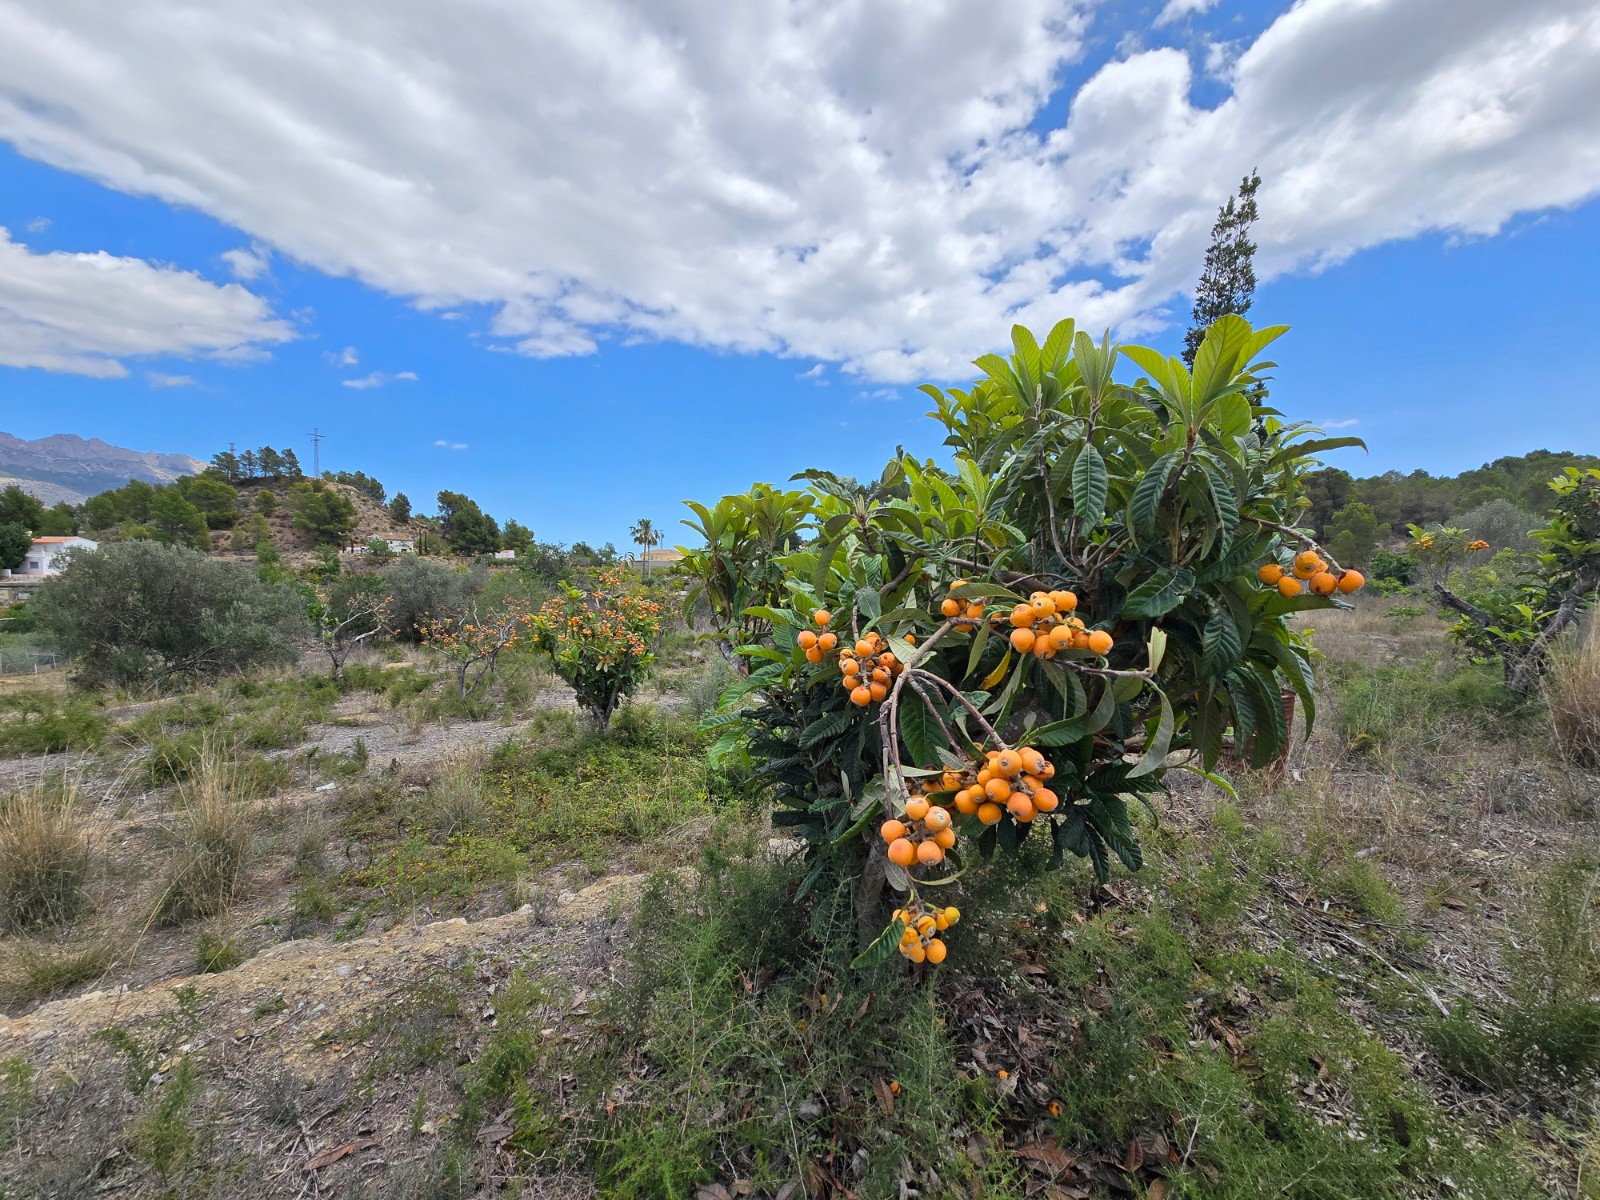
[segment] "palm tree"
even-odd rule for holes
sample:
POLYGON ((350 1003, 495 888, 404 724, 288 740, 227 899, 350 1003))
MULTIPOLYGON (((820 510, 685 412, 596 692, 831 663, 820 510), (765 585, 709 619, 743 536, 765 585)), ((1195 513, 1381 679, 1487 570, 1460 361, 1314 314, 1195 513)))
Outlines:
POLYGON ((629 530, 632 540, 643 547, 646 576, 650 573, 650 561, 648 554, 650 549, 661 541, 661 535, 649 518, 642 518, 629 530))

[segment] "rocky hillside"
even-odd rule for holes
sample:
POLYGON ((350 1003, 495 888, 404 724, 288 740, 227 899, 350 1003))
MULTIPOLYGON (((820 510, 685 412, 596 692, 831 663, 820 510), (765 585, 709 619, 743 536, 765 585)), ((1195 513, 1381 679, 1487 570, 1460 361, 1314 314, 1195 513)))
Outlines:
MULTIPOLYGON (((274 495, 274 512, 267 519, 274 545, 289 562, 297 563, 310 557, 316 548, 311 535, 295 527, 289 497, 290 479, 276 481, 258 480, 237 484, 239 520, 235 531, 221 531, 213 533, 213 549, 221 553, 253 554, 254 546, 244 544, 244 528, 259 508, 258 497, 265 491, 274 495)), ((430 529, 420 521, 397 523, 391 519, 387 507, 377 504, 354 488, 344 484, 328 483, 329 487, 343 494, 354 504, 357 514, 352 543, 363 544, 373 537, 415 540, 430 529)))
POLYGON ((99 492, 124 485, 131 478, 153 483, 168 483, 181 476, 195 474, 204 469, 205 464, 187 455, 134 450, 110 444, 97 438, 86 439, 72 434, 59 434, 28 441, 0 431, 0 487, 14 482, 49 505, 63 500, 76 504, 99 492))

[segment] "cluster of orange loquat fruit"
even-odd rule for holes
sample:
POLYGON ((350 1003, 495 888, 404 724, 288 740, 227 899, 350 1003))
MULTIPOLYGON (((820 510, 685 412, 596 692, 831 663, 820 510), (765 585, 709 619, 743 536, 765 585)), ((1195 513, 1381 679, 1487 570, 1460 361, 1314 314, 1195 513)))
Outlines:
MULTIPOLYGON (((985 616, 985 607, 981 601, 968 601, 949 595, 942 601, 940 611, 945 618, 955 620, 960 625, 977 625, 985 616)), ((956 579, 949 586, 951 592, 967 583, 965 579, 956 579)))
POLYGON ((831 612, 819 608, 813 615, 813 621, 821 631, 803 630, 798 635, 797 640, 808 662, 814 665, 820 664, 828 653, 832 652, 838 645, 838 636, 826 628, 832 620, 831 612))
POLYGON ((1268 562, 1258 569, 1257 578, 1264 586, 1275 587, 1286 599, 1297 596, 1308 590, 1317 596, 1332 596, 1335 592, 1350 593, 1361 588, 1365 582, 1364 574, 1354 569, 1343 569, 1336 574, 1319 554, 1311 549, 1298 553, 1287 571, 1277 562, 1268 562))
POLYGON ((905 803, 904 819, 890 818, 880 825, 880 834, 888 845, 887 854, 890 861, 903 868, 909 868, 914 865, 935 866, 942 862, 946 852, 955 846, 957 838, 950 809, 930 802, 925 795, 914 792, 905 803))
POLYGON ((1007 617, 1011 626, 1010 645, 1019 654, 1031 653, 1042 659, 1054 658, 1057 653, 1070 649, 1085 650, 1104 656, 1114 646, 1111 634, 1102 630, 1088 630, 1082 620, 1074 614, 1079 599, 1072 591, 1049 591, 1035 591, 1027 602, 1016 604, 1007 617))
MULTIPOLYGON (((838 661, 843 687, 849 692, 851 701, 861 707, 885 700, 894 677, 904 671, 904 663, 889 649, 883 637, 875 631, 869 631, 853 645, 840 649, 838 661)), ((813 622, 823 631, 804 630, 796 638, 810 664, 820 665, 828 654, 839 648, 838 636, 826 629, 832 618, 827 610, 819 609, 813 615, 813 622)), ((905 640, 910 644, 916 644, 915 635, 907 634, 905 640)))
MULTIPOLYGON (((1011 625, 1010 644, 1018 654, 1032 654, 1041 659, 1049 659, 1066 650, 1088 650, 1103 657, 1114 645, 1112 635, 1102 630, 1089 630, 1081 618, 1074 615, 1079 603, 1076 594, 1068 590, 1034 591, 1026 602, 1019 603, 1008 612, 990 614, 989 619, 998 626, 1011 625)), ((941 615, 962 625, 976 625, 984 618, 985 610, 981 603, 964 601, 952 595, 943 600, 940 607, 941 615)), ((950 584, 951 592, 968 581, 956 580, 950 584)))
POLYGON ((943 961, 947 954, 946 943, 935 935, 945 931, 958 922, 961 914, 956 907, 932 908, 924 907, 920 899, 915 899, 907 907, 897 910, 892 916, 905 924, 898 949, 901 954, 914 963, 926 962, 937 965, 943 961))

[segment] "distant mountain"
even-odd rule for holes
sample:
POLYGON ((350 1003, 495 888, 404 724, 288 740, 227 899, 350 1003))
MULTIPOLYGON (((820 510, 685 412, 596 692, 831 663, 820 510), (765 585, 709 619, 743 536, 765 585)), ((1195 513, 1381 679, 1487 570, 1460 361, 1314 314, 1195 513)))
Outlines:
POLYGON ((167 483, 179 477, 199 473, 207 464, 186 455, 139 451, 113 445, 96 438, 85 439, 71 434, 59 434, 30 441, 0 432, 0 487, 15 482, 50 505, 62 500, 77 504, 93 494, 126 484, 130 478, 153 483, 167 483))

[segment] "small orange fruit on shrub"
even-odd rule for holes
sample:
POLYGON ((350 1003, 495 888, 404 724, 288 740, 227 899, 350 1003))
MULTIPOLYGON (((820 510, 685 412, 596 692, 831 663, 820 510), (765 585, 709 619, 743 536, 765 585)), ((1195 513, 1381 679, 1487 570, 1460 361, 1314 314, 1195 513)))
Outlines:
POLYGON ((887 854, 890 861, 904 868, 910 867, 916 860, 917 854, 916 849, 909 839, 902 837, 889 844, 887 854))
POLYGON ((1298 579, 1290 575, 1285 575, 1278 581, 1277 589, 1284 598, 1292 598, 1300 595, 1302 591, 1302 584, 1298 579))
POLYGON ((891 843, 906 837, 907 833, 907 828, 904 823, 896 819, 888 819, 880 826, 880 834, 886 842, 891 843))
POLYGON ((1364 586, 1365 580, 1364 576, 1360 571, 1352 569, 1346 569, 1339 578, 1337 585, 1339 591, 1345 593, 1353 592, 1364 586))
POLYGON ((1338 586, 1338 579, 1330 573, 1324 570, 1313 574, 1309 581, 1309 587, 1311 592, 1319 596, 1328 596, 1333 594, 1338 586))
POLYGON ((917 821, 923 820, 928 815, 931 805, 924 797, 914 796, 907 801, 905 808, 906 815, 917 821))
POLYGON ((1092 652, 1103 656, 1110 651, 1113 645, 1113 638, 1108 632, 1101 630, 1096 630, 1087 634, 1087 646, 1092 652))
POLYGON ((940 608, 941 614, 947 618, 954 618, 960 615, 964 608, 960 601, 952 597, 948 597, 942 601, 940 608))
POLYGON ((1010 636, 1010 641, 1013 648, 1019 653, 1025 654, 1033 650, 1036 638, 1032 630, 1028 628, 1015 628, 1010 636))
POLYGON ((861 707, 869 706, 873 698, 871 691, 868 686, 855 686, 851 692, 850 698, 853 703, 861 707))
POLYGON ((813 615, 813 620, 816 625, 820 627, 825 627, 830 624, 832 617, 830 611, 823 609, 818 609, 813 615))
POLYGON ((916 848, 916 858, 922 865, 929 866, 940 864, 944 857, 944 852, 936 841, 928 840, 920 843, 916 848))
POLYGON ((818 636, 814 631, 808 630, 803 630, 798 634, 797 641, 801 648, 809 650, 817 645, 819 640, 818 636))
POLYGON ((1275 562, 1270 562, 1261 566, 1257 572, 1257 577, 1262 584, 1268 586, 1276 586, 1282 578, 1284 574, 1283 568, 1275 562))

